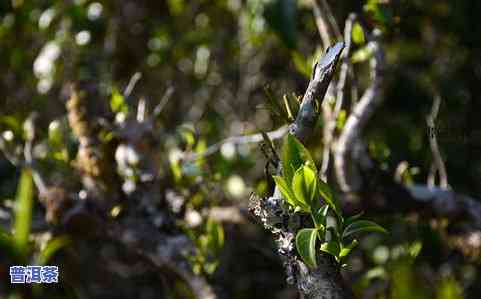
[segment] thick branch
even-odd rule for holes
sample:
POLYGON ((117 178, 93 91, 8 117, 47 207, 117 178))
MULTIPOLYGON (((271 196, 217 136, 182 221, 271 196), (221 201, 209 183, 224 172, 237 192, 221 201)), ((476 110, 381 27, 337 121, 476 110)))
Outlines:
POLYGON ((319 110, 326 92, 331 81, 342 51, 344 48, 344 43, 337 43, 332 47, 327 49, 325 54, 315 66, 312 78, 305 93, 298 113, 295 122, 290 127, 290 133, 296 136, 303 144, 313 132, 319 116, 319 110))

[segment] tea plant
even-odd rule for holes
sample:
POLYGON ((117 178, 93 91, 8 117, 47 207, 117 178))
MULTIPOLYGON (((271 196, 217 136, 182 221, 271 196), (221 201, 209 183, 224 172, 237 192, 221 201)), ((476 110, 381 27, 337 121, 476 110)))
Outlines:
POLYGON ((360 219, 362 213, 347 218, 343 216, 339 201, 327 183, 318 178, 316 166, 309 151, 292 135, 288 135, 284 141, 282 152, 282 176, 272 176, 275 182, 285 200, 295 213, 304 213, 310 215, 314 228, 303 228, 298 231, 296 237, 296 247, 299 254, 305 263, 312 267, 317 267, 316 253, 318 241, 320 244, 319 249, 333 256, 339 264, 343 266, 343 261, 359 243, 356 239, 351 239, 353 235, 362 232, 379 232, 386 233, 386 230, 374 222, 360 219))

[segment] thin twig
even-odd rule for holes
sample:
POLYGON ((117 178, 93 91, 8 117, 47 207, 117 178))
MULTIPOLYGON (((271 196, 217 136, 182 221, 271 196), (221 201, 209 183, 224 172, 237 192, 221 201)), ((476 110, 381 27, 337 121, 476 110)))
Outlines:
POLYGON ((161 100, 158 105, 154 108, 152 115, 153 118, 156 118, 162 111, 170 99, 175 89, 173 89, 175 88, 171 86, 169 87, 168 87, 163 96, 161 100))
POLYGON ((145 121, 146 113, 147 113, 146 108, 146 101, 144 97, 140 98, 139 102, 137 106, 137 122, 140 123, 144 122, 145 121))
MULTIPOLYGON (((195 154, 196 153, 191 154, 187 154, 183 161, 194 161, 211 155, 218 151, 223 145, 228 143, 236 145, 237 144, 258 143, 264 140, 261 132, 257 134, 241 136, 237 136, 229 137, 208 147, 206 150, 201 153, 195 154)), ((288 127, 289 126, 285 125, 273 131, 266 133, 268 135, 269 139, 274 140, 282 138, 288 131, 288 127)))
POLYGON ((433 163, 431 167, 430 172, 428 176, 428 187, 434 187, 434 183, 436 174, 437 172, 439 174, 440 186, 443 189, 447 189, 449 188, 446 168, 438 145, 436 133, 435 123, 439 110, 441 102, 441 98, 439 94, 436 94, 433 101, 432 108, 430 114, 426 118, 427 125, 430 130, 429 138, 430 146, 433 157, 433 163))
POLYGON ((130 79, 128 84, 124 90, 123 94, 124 98, 128 98, 131 94, 136 85, 140 79, 141 79, 142 75, 140 72, 136 72, 130 79))
POLYGON ((326 0, 313 0, 313 8, 316 24, 322 40, 324 50, 335 41, 341 41, 341 36, 339 27, 326 0))

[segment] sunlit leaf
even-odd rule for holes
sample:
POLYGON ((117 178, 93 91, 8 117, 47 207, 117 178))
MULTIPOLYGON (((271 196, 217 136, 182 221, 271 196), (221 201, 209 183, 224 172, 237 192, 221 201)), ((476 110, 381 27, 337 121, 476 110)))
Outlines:
POLYGON ((283 177, 277 176, 273 176, 273 178, 276 184, 284 198, 289 204, 295 208, 299 207, 303 211, 309 211, 309 207, 303 203, 298 200, 295 195, 291 188, 287 183, 283 177))
POLYGON ((287 183, 291 184, 293 176, 295 171, 301 167, 305 163, 310 167, 316 172, 317 172, 314 161, 311 156, 307 149, 292 135, 288 134, 284 139, 282 150, 282 157, 281 157, 283 168, 283 175, 287 183))
POLYGON ((414 241, 409 247, 409 255, 414 259, 418 256, 422 249, 423 245, 420 241, 414 241))
POLYGON ((313 267, 317 267, 316 252, 315 248, 317 237, 317 230, 312 228, 308 229, 302 229, 297 233, 296 238, 296 247, 299 254, 303 260, 308 266, 313 267))
POLYGON ((325 242, 321 244, 320 249, 320 250, 329 254, 333 256, 337 259, 339 255, 340 251, 340 247, 338 242, 334 240, 330 240, 332 241, 325 242))
POLYGON ((111 99, 110 100, 110 104, 111 110, 115 113, 124 112, 122 113, 127 113, 128 111, 128 106, 122 94, 115 88, 112 91, 111 99))
POLYGON ((352 31, 352 40, 357 44, 364 44, 365 42, 365 38, 363 29, 361 25, 357 22, 353 24, 352 31))
POLYGON ((355 239, 348 245, 343 247, 340 252, 339 254, 339 258, 343 258, 349 255, 350 252, 358 245, 358 241, 355 239))
POLYGON ((311 207, 314 200, 317 200, 318 193, 318 189, 317 184, 318 180, 315 172, 309 167, 304 165, 295 172, 292 182, 292 189, 297 199, 307 206, 311 207))

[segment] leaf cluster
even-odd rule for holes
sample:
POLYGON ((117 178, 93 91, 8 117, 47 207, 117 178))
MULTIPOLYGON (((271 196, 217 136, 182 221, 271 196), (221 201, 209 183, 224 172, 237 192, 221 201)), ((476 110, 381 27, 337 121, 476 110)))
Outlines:
POLYGON ((285 139, 282 150, 282 176, 272 176, 283 197, 295 213, 310 214, 314 227, 308 228, 303 228, 298 231, 296 237, 296 247, 299 254, 305 263, 312 267, 317 267, 317 244, 320 243, 319 250, 333 256, 340 265, 358 243, 352 236, 361 232, 381 232, 386 233, 385 229, 372 221, 359 219, 363 213, 347 218, 343 218, 341 207, 338 199, 327 183, 318 178, 316 166, 309 151, 293 136, 289 134, 285 139))

